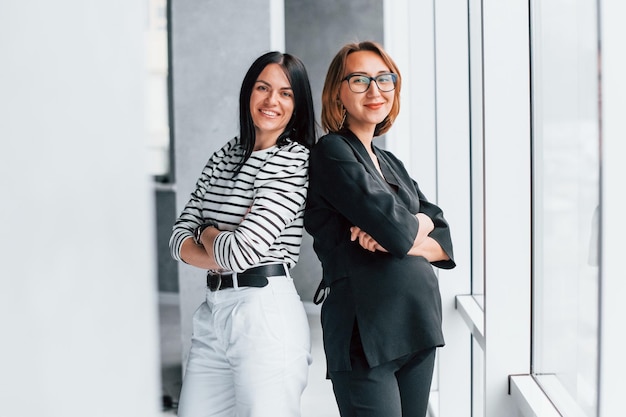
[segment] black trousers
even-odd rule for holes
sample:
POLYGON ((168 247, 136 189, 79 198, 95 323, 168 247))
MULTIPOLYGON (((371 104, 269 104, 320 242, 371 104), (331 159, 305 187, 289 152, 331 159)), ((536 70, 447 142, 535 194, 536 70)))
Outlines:
POLYGON ((357 328, 355 324, 350 350, 352 371, 329 372, 341 417, 425 417, 427 413, 428 403, 435 358, 436 348, 428 349, 404 356, 395 360, 372 368, 368 366, 363 350, 357 328))

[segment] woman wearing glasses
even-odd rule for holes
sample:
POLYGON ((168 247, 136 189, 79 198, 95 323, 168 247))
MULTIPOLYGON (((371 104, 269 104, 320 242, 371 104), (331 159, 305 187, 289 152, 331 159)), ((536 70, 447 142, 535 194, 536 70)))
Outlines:
POLYGON ((240 91, 239 104, 240 136, 229 141, 209 159, 186 206, 174 225, 170 241, 171 254, 176 259, 208 271, 205 299, 193 316, 193 337, 180 397, 178 417, 242 416, 295 417, 300 415, 300 397, 307 383, 310 360, 310 335, 306 313, 288 271, 298 260, 303 231, 303 215, 307 190, 309 149, 315 143, 315 121, 309 81, 304 65, 295 56, 271 51, 258 58, 246 73, 240 91))
POLYGON ((322 94, 322 125, 329 133, 320 139, 311 152, 309 171, 310 184, 304 225, 314 239, 314 248, 322 264, 323 278, 319 291, 327 295, 321 310, 328 373, 342 417, 375 417, 426 416, 436 348, 444 345, 441 327, 441 302, 437 279, 432 267, 451 268, 455 266, 449 229, 441 209, 427 200, 397 157, 373 145, 373 139, 389 130, 399 112, 401 77, 395 63, 378 44, 371 41, 344 45, 330 64, 322 94))

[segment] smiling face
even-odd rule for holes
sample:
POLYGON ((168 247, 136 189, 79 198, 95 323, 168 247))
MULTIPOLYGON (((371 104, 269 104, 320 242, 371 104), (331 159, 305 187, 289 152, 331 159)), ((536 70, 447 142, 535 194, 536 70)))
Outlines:
MULTIPOLYGON (((362 93, 355 93, 349 89, 348 81, 341 82, 339 93, 339 98, 347 112, 346 122, 351 131, 359 137, 372 137, 377 124, 383 121, 390 112, 393 104, 395 90, 384 92, 380 91, 376 83, 371 81, 368 89, 362 93)), ((344 77, 350 74, 358 74, 373 77, 385 73, 391 72, 389 68, 377 53, 370 51, 356 51, 346 57, 344 77)))
POLYGON ((292 89, 289 81, 282 68, 277 64, 272 63, 266 66, 259 75, 253 87, 250 99, 250 110, 256 133, 254 150, 264 149, 274 145, 277 139, 285 129, 293 114, 295 104, 292 89))

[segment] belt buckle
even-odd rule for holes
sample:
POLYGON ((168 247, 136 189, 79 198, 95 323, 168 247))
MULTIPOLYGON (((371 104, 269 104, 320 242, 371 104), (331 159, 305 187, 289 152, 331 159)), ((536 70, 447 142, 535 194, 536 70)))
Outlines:
POLYGON ((217 277, 217 284, 213 286, 213 279, 208 279, 208 284, 210 291, 214 292, 219 290, 221 286, 222 282, 222 274, 216 271, 208 271, 208 276, 213 277, 217 277))

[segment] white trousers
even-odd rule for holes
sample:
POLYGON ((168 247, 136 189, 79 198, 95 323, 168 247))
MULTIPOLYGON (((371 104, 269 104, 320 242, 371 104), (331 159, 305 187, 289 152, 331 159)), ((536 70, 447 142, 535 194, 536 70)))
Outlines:
POLYGON ((245 287, 212 292, 207 289, 206 300, 194 314, 192 343, 182 387, 178 410, 178 417, 297 417, 301 415, 300 400, 308 379, 308 367, 311 362, 310 347, 310 331, 304 307, 290 277, 268 277, 269 284, 262 288, 245 287))

